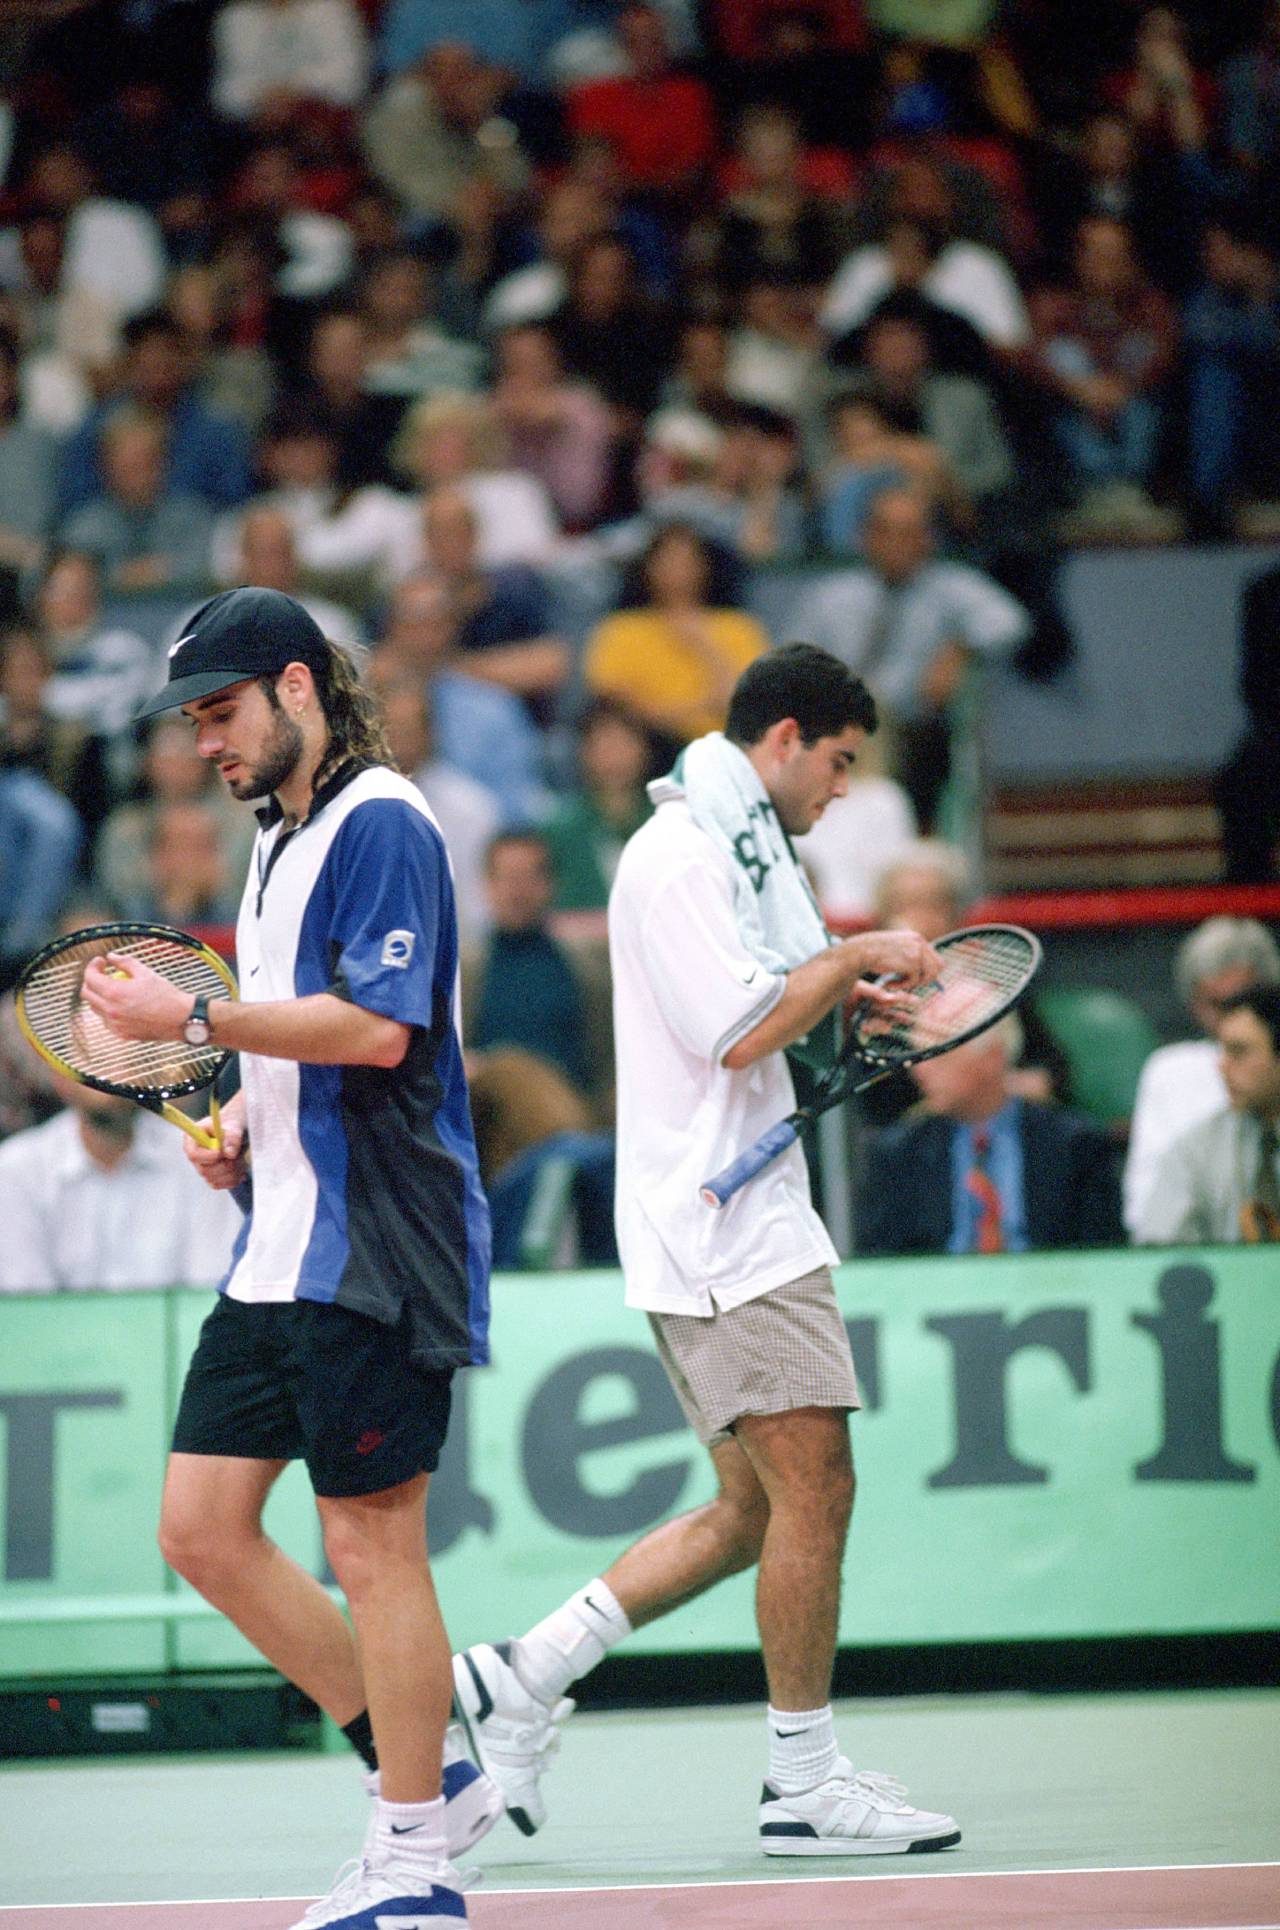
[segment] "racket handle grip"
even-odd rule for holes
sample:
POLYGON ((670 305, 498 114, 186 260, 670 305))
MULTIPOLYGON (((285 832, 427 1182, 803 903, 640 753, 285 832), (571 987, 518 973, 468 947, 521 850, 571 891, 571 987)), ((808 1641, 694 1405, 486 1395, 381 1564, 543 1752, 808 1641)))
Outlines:
POLYGON ((784 1120, 771 1128, 756 1142, 720 1173, 703 1184, 700 1190, 701 1197, 709 1206, 722 1208, 735 1193, 796 1141, 799 1136, 798 1127, 790 1120, 784 1120))

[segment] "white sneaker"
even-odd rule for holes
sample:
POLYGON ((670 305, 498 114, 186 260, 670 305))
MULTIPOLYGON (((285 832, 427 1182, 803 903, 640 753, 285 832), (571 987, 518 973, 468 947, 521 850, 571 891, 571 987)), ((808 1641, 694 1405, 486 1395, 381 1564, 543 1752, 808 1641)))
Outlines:
POLYGON ((553 1708, 528 1692, 511 1666, 509 1644, 480 1644, 453 1657, 455 1712, 460 1718, 472 1752, 483 1771, 502 1791, 508 1815, 523 1834, 532 1835, 545 1822, 547 1811, 538 1783, 560 1743, 557 1725, 573 1711, 573 1701, 564 1697, 553 1708))
POLYGON ((962 1839, 960 1830, 952 1817, 908 1806, 904 1785, 878 1772, 854 1772, 852 1764, 839 1757, 831 1777, 813 1789, 797 1795, 782 1795, 765 1783, 759 1814, 761 1849, 769 1855, 864 1855, 929 1852, 952 1847, 962 1839))
POLYGON ((444 1862, 429 1876, 392 1863, 375 1864, 366 1857, 340 1868, 329 1895, 311 1906, 291 1930, 374 1930, 433 1930, 468 1921, 457 1872, 444 1862))
MULTIPOLYGON (((446 1849, 451 1862, 469 1850, 494 1827, 505 1811, 503 1791, 468 1757, 463 1729, 456 1723, 449 1726, 444 1737, 442 1790, 445 1800, 446 1849)), ((367 1795, 376 1800, 381 1790, 377 1771, 367 1771, 362 1778, 367 1795)), ((376 1824, 376 1810, 370 1817, 363 1848, 366 1857, 372 1853, 376 1824)))

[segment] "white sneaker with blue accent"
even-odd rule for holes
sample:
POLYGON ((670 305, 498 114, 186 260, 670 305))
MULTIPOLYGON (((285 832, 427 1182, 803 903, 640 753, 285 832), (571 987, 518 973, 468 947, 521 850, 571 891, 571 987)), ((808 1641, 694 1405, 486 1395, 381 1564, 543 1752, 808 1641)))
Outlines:
MULTIPOLYGON (((505 1805, 502 1791, 468 1756, 463 1729, 456 1723, 449 1726, 444 1737, 442 1793, 445 1799, 446 1844, 450 1861, 454 1861, 480 1841, 504 1815, 505 1805)), ((378 1775, 375 1771, 365 1773, 363 1780, 366 1791, 372 1799, 378 1798, 380 1787, 378 1775)), ((365 1856, 371 1854, 376 1826, 376 1810, 370 1819, 364 1846, 365 1856)))
POLYGON ((539 1781, 559 1745, 558 1725, 572 1712, 575 1703, 564 1697, 551 1707, 526 1690, 511 1664, 509 1645, 479 1644, 453 1657, 454 1706, 476 1761, 503 1793, 507 1813, 520 1831, 531 1836, 546 1821, 546 1807, 539 1781))
POLYGON ((451 1930, 468 1919, 458 1873, 444 1862, 428 1875, 402 1864, 375 1862, 365 1857, 340 1869, 330 1893, 309 1908, 291 1930, 397 1930, 451 1930))
POLYGON ((844 1757, 839 1758, 831 1776, 813 1789, 794 1795, 780 1793, 765 1783, 759 1812, 760 1844, 765 1854, 795 1856, 874 1855, 933 1852, 958 1845, 962 1835, 953 1817, 914 1808, 905 1801, 905 1786, 880 1772, 856 1772, 844 1757))

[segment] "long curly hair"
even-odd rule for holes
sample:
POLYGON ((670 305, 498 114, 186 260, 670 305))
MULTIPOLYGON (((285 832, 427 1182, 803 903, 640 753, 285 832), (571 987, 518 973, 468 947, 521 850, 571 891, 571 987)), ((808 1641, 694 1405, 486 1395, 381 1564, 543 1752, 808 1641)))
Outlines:
MULTIPOLYGON (((315 788, 346 761, 395 766, 386 736, 380 699, 364 683, 360 662, 351 650, 326 638, 326 661, 312 668, 316 691, 327 726, 328 740, 314 779, 315 788)), ((273 708, 281 709, 274 676, 264 676, 257 681, 273 708)))

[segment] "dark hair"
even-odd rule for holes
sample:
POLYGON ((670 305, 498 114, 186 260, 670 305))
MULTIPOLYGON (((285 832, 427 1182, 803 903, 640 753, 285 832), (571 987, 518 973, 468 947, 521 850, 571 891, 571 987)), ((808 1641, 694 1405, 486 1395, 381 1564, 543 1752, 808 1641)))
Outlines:
POLYGON ((1242 1009, 1251 1012, 1270 1033, 1273 1049, 1280 1054, 1280 986, 1269 984, 1259 984, 1247 988, 1223 1001, 1220 1009, 1223 1016, 1242 1009))
POLYGON ((129 318, 120 332, 126 348, 133 349, 152 336, 165 336, 171 343, 180 344, 182 340, 182 331, 175 319, 163 308, 153 308, 129 318))
POLYGON ((738 605, 742 572, 740 561, 727 547, 708 538, 693 524, 679 519, 661 523, 640 555, 625 570, 617 604, 620 609, 647 607, 650 601, 648 570, 653 555, 675 534, 689 541, 702 552, 706 568, 705 602, 707 608, 731 608, 738 605))
POLYGON ((486 873, 491 871, 494 858, 498 852, 511 845, 525 845, 532 846, 539 850, 549 865, 552 860, 552 849, 549 841, 543 832, 535 826, 516 826, 501 828, 490 840, 485 849, 484 858, 484 868, 486 873))
POLYGON ((864 684, 831 654, 808 643, 794 642, 760 656, 742 673, 731 696, 725 732, 730 741, 743 748, 756 744, 774 723, 794 717, 806 746, 825 736, 837 736, 851 725, 872 734, 878 723, 875 701, 864 684))
MULTIPOLYGON (((316 692, 328 729, 328 743, 314 779, 316 786, 348 759, 395 767, 386 738, 379 700, 363 683, 357 661, 347 649, 327 639, 327 660, 321 668, 313 672, 316 692)), ((264 676, 257 680, 272 707, 281 709, 274 676, 264 676)))

